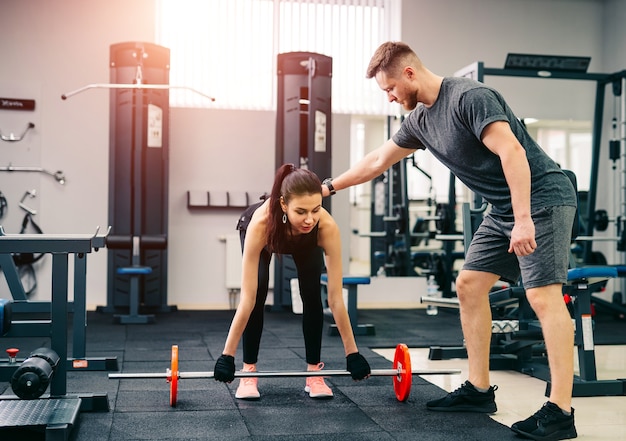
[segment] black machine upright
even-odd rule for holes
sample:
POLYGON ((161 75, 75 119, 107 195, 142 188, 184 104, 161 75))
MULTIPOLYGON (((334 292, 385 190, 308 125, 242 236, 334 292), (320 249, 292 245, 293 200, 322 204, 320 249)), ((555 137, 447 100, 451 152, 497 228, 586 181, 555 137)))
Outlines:
POLYGON ((117 269, 140 265, 151 268, 150 273, 140 278, 138 300, 142 308, 158 312, 166 312, 170 309, 167 305, 167 252, 169 160, 169 89, 152 87, 149 85, 167 85, 169 81, 170 52, 168 48, 149 43, 135 42, 127 42, 110 45, 110 76, 112 84, 131 84, 139 87, 129 88, 112 88, 110 92, 110 165, 109 188, 109 222, 112 227, 111 237, 126 238, 127 247, 117 247, 108 249, 108 283, 107 306, 108 312, 117 312, 131 309, 131 277, 126 276, 117 269), (142 247, 141 243, 158 242, 163 246, 155 247, 142 247))
MULTIPOLYGON (((292 163, 298 167, 310 169, 322 179, 331 176, 331 94, 332 58, 321 54, 305 52, 280 53, 277 58, 278 88, 276 136, 276 168, 286 163, 292 163)), ((291 294, 289 281, 297 276, 294 262, 289 256, 275 260, 274 307, 278 308, 291 304, 291 294)), ((330 212, 330 198, 324 198, 323 205, 330 212)))

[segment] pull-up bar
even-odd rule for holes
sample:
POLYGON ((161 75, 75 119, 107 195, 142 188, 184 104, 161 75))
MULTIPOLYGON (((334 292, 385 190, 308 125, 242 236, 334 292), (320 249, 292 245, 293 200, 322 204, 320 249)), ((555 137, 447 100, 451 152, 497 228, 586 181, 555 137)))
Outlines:
POLYGON ((214 97, 205 94, 193 88, 185 86, 173 86, 165 84, 127 84, 95 83, 87 85, 75 90, 62 95, 60 96, 63 100, 87 90, 96 88, 115 89, 158 89, 162 90, 177 89, 189 90, 210 100, 215 101, 214 97))

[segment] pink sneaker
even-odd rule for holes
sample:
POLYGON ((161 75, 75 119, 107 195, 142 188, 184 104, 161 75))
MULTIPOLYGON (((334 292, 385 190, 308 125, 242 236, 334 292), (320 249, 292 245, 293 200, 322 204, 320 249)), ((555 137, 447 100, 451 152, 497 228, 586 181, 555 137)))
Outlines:
MULTIPOLYGON (((311 398, 332 398, 333 394, 332 390, 326 385, 322 376, 315 376, 313 377, 307 377, 306 380, 305 392, 307 392, 311 398)), ((324 363, 319 363, 316 367, 316 369, 308 369, 318 371, 324 368, 324 363)))
MULTIPOLYGON (((236 391, 235 398, 239 399, 250 400, 256 400, 260 398, 260 394, 257 387, 258 383, 258 378, 248 377, 241 377, 239 385, 236 391)), ((242 372, 256 372, 256 366, 244 364, 244 369, 243 367, 242 372)))

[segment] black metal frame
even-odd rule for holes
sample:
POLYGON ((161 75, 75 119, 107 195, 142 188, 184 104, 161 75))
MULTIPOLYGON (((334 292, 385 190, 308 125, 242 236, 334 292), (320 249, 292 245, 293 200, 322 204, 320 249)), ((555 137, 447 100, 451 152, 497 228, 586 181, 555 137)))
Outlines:
MULTIPOLYGON (((85 308, 86 254, 105 246, 106 236, 90 235, 68 235, 28 234, 6 235, 0 228, 0 263, 12 293, 19 298, 13 305, 23 306, 28 304, 15 267, 12 260, 12 253, 52 253, 52 299, 48 304, 49 320, 12 321, 7 336, 16 337, 35 336, 50 337, 52 348, 62 361, 67 359, 68 363, 59 363, 51 380, 49 393, 36 400, 20 400, 12 396, 0 398, 0 428, 33 427, 44 427, 46 431, 46 439, 68 439, 80 411, 109 411, 109 402, 107 393, 71 395, 67 395, 67 370, 76 360, 68 359, 67 342, 67 335, 69 304, 68 300, 69 278, 69 254, 75 254, 74 287, 74 324, 81 320, 84 327, 85 308), (24 423, 14 421, 16 413, 27 416, 24 423), (4 420, 4 415, 11 415, 11 420, 4 420)), ((0 377, 7 382, 20 363, 10 361, 6 363, 0 363, 0 377)), ((80 340, 74 343, 84 350, 84 333, 74 329, 74 334, 80 340)), ((29 309, 17 307, 23 311, 29 309)))
MULTIPOLYGON (((15 251, 11 249, 19 243, 20 248, 47 250, 36 252, 52 253, 53 265, 53 281, 63 276, 57 273, 65 269, 55 267, 55 260, 59 259, 58 254, 74 254, 73 301, 66 301, 66 308, 68 313, 72 313, 73 318, 72 325, 72 357, 67 358, 67 369, 71 370, 108 371, 113 371, 118 369, 117 357, 86 357, 86 330, 87 326, 86 307, 86 281, 87 261, 85 252, 76 252, 70 251, 78 245, 70 242, 83 240, 83 236, 61 236, 58 241, 67 241, 67 250, 59 251, 56 246, 52 248, 52 239, 55 235, 22 234, 22 242, 19 235, 6 235, 0 231, 0 243, 2 247, 0 254, 0 265, 13 299, 12 308, 13 313, 16 317, 20 315, 51 315, 52 303, 48 301, 29 301, 27 297, 12 256, 15 251)), ((10 332, 7 336, 16 337, 49 336, 51 320, 43 320, 15 321, 10 332)), ((105 246, 104 236, 91 236, 93 249, 97 250, 105 246)), ((0 364, 0 379, 7 379, 4 365, 0 364)))
MULTIPOLYGON (((277 107, 275 164, 277 169, 285 163, 291 163, 298 167, 307 168, 315 173, 322 180, 332 176, 331 164, 332 150, 331 136, 332 130, 332 108, 331 104, 332 74, 332 58, 322 54, 307 52, 290 52, 277 55, 277 107), (325 119, 324 126, 317 120, 318 116, 325 119)), ((292 257, 286 255, 274 261, 274 302, 272 308, 278 310, 291 306, 291 298, 290 279, 298 277, 292 257)), ((326 197, 322 203, 323 207, 330 212, 332 198, 326 197)))
MULTIPOLYGON (((600 159, 603 118, 606 86, 626 78, 626 70, 619 71, 614 73, 589 73, 558 71, 552 71, 547 74, 543 71, 520 69, 506 69, 485 67, 483 62, 478 61, 469 65, 459 71, 454 75, 468 77, 484 83, 485 76, 518 77, 545 79, 563 79, 570 80, 591 81, 596 83, 596 94, 594 112, 592 139, 592 156, 590 178, 590 186, 587 204, 587 221, 584 232, 585 236, 593 236, 594 228, 594 214, 596 209, 597 187, 600 159)), ((582 244, 584 262, 590 262, 592 251, 592 241, 587 241, 582 244)))

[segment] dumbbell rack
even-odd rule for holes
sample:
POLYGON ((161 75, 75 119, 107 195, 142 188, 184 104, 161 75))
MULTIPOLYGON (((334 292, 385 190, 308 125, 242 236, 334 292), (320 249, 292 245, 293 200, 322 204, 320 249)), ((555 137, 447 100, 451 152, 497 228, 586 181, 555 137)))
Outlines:
MULTIPOLYGON (((68 255, 82 256, 104 246, 106 242, 106 235, 79 235, 32 234, 6 235, 0 226, 0 256, 10 256, 10 253, 52 253, 52 292, 50 320, 45 320, 40 323, 12 323, 11 327, 15 326, 31 330, 34 336, 51 336, 51 349, 57 353, 61 360, 67 360, 68 292, 68 255)), ((80 411, 109 411, 109 403, 107 393, 71 395, 67 395, 67 363, 60 362, 51 380, 49 394, 35 400, 21 400, 14 396, 1 397, 0 402, 0 429, 45 429, 46 441, 67 440, 80 411)), ((15 370, 19 364, 9 364, 8 369, 15 370)), ((11 273, 4 276, 11 277, 11 273)))

